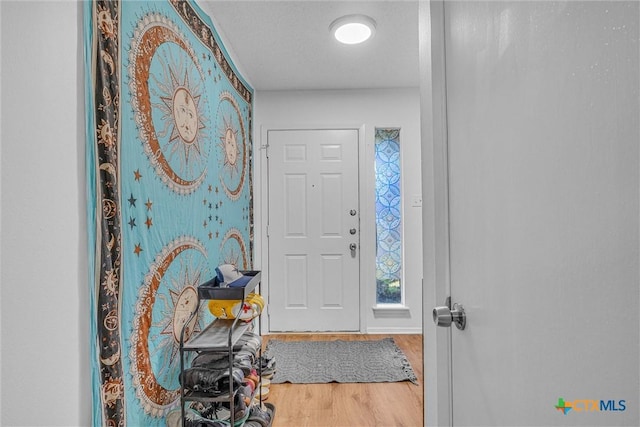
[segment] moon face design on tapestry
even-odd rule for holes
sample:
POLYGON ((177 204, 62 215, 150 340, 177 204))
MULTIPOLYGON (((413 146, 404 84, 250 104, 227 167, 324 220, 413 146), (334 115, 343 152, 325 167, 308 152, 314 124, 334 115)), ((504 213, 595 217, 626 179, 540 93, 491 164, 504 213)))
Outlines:
POLYGON ((197 57, 187 40, 178 30, 175 24, 162 15, 151 13, 140 20, 132 38, 129 59, 129 66, 131 97, 136 123, 146 154, 160 179, 173 191, 179 194, 191 194, 202 184, 206 176, 209 147, 206 120, 207 101, 203 73, 197 57))
MULTIPOLYGON (((130 353, 131 365, 131 372, 137 395, 145 412, 156 417, 163 416, 175 406, 180 397, 179 381, 179 347, 180 335, 192 312, 198 308, 197 287, 209 273, 205 247, 196 239, 191 237, 182 237, 166 245, 151 264, 139 292, 135 309, 130 353)), ((199 316, 195 316, 185 328, 185 341, 193 334, 200 331, 199 316)))
POLYGON ((238 200, 241 194, 244 185, 247 166, 247 139, 244 124, 239 106, 236 100, 230 93, 225 91, 220 94, 216 120, 217 126, 217 132, 220 143, 220 148, 222 152, 220 170, 220 181, 226 195, 232 200, 238 200))

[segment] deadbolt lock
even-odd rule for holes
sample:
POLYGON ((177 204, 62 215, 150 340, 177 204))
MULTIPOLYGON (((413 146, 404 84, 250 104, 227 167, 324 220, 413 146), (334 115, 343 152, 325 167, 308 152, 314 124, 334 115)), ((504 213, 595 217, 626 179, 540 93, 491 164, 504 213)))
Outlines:
POLYGON ((454 303, 452 308, 450 308, 450 299, 447 297, 447 305, 434 308, 432 314, 434 323, 438 326, 445 327, 450 327, 453 322, 459 330, 464 330, 466 326, 466 315, 462 305, 454 303))

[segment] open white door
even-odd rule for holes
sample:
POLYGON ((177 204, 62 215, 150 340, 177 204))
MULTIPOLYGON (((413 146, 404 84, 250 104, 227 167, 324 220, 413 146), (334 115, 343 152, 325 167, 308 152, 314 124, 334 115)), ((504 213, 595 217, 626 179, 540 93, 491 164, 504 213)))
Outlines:
MULTIPOLYGON (((432 10, 432 20, 443 23, 446 64, 446 149, 442 157, 434 156, 435 170, 445 170, 448 199, 436 212, 448 212, 449 241, 439 243, 439 259, 449 259, 449 277, 436 282, 440 295, 449 283, 453 302, 461 304, 466 314, 466 329, 451 328, 450 384, 452 408, 450 414, 437 414, 440 420, 451 418, 453 426, 480 426, 639 425, 639 295, 640 287, 639 254, 639 141, 639 24, 639 2, 445 2, 432 10)), ((437 335, 431 319, 424 323, 426 340, 437 335)), ((441 393, 438 402, 449 399, 441 393)), ((440 358, 446 349, 438 348, 440 358)))

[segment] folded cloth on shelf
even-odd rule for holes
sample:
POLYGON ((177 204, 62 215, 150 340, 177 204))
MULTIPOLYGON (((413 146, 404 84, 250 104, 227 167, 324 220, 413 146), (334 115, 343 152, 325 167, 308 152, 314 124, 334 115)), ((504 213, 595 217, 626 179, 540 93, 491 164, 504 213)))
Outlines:
POLYGON ((241 273, 237 268, 237 267, 231 264, 222 264, 215 269, 217 279, 219 283, 223 283, 229 287, 243 287, 254 277, 250 275, 246 276, 241 273))
POLYGON ((233 282, 238 279, 244 276, 238 269, 235 265, 229 264, 222 264, 215 268, 217 277, 219 282, 229 283, 233 282))
POLYGON ((232 288, 237 287, 245 287, 247 284, 252 278, 251 276, 242 276, 242 277, 228 283, 228 286, 232 288))

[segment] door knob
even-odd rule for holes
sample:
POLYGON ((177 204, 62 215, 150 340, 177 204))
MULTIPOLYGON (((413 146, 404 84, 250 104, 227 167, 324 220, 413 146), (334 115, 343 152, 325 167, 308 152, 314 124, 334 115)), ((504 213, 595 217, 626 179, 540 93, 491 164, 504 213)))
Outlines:
POLYGON ((354 243, 351 243, 349 246, 349 247, 351 251, 355 251, 357 247, 358 246, 354 243))
MULTIPOLYGON (((433 320, 436 326, 450 327, 453 322, 459 330, 464 330, 466 326, 466 315, 463 307, 456 302, 451 309, 449 305, 436 307, 432 311, 433 320)), ((447 298, 447 304, 451 301, 447 298)))

